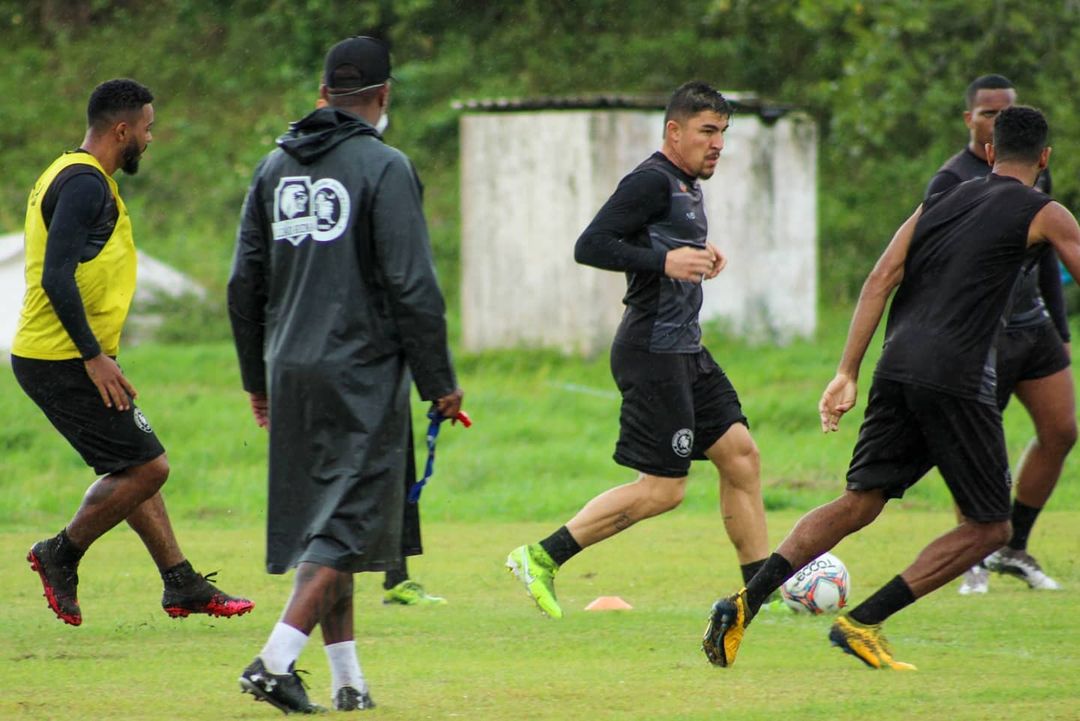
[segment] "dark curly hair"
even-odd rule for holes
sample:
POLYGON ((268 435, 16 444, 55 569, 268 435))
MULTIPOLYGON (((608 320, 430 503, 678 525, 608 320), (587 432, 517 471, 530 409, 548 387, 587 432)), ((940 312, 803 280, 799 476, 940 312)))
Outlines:
POLYGON ((92 93, 88 102, 87 113, 88 126, 98 129, 102 129, 117 120, 120 115, 140 110, 154 99, 150 90, 134 80, 122 78, 107 81, 97 86, 92 93))
POLYGON ((995 119, 993 131, 993 144, 997 160, 1015 160, 1025 162, 1037 162, 1047 143, 1049 132, 1048 124, 1042 112, 1035 108, 1027 106, 1012 106, 1001 111, 995 119))

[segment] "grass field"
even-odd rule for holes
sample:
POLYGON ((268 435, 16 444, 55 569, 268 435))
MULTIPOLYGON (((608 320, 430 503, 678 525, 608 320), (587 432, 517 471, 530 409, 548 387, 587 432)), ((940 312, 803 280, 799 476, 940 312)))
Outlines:
MULTIPOLYGON (((1077 719, 1080 690, 1080 636, 1073 593, 1031 592, 1013 579, 994 577, 987 597, 961 598, 953 584, 896 616, 887 624, 899 658, 919 665, 918 674, 875 672, 827 645, 828 618, 768 612, 754 621, 736 665, 728 670, 709 667, 698 647, 706 613, 715 596, 736 586, 738 569, 715 515, 680 511, 652 520, 584 553, 567 565, 556 583, 567 615, 561 622, 543 618, 501 565, 508 549, 551 529, 545 523, 429 523, 426 554, 413 568, 415 576, 451 600, 444 608, 382 607, 378 574, 361 575, 357 595, 357 646, 378 707, 366 717, 390 719, 580 719, 587 721, 638 719, 840 719, 980 721, 997 718, 1030 721, 1077 719), (598 595, 619 595, 635 607, 631 612, 586 612, 581 609, 598 595)), ((36 578, 22 559, 35 533, 0 532, 0 575, 4 580, 4 612, 0 615, 3 661, 0 719, 267 719, 279 712, 240 693, 235 678, 261 646, 287 596, 291 578, 262 574, 262 529, 196 524, 180 530, 189 555, 202 570, 221 569, 221 586, 256 599, 256 611, 237 620, 171 619, 159 610, 160 582, 133 532, 115 531, 93 548, 83 563, 80 593, 85 621, 78 629, 62 625, 47 609, 36 578)), ((902 568, 926 541, 952 523, 948 513, 889 509, 878 524, 841 544, 836 551, 851 570, 855 602, 902 568)), ((1080 585, 1076 529, 1080 512, 1050 512, 1035 539, 1049 568, 1070 588, 1080 585)), ((317 637, 305 651, 297 666, 309 670, 312 699, 327 703, 330 674, 317 637)), ((776 541, 797 516, 788 510, 769 516, 776 541)))
MULTIPOLYGON (((440 455, 435 478, 425 493, 425 518, 454 521, 563 520, 592 495, 635 476, 610 460, 617 434, 618 400, 605 355, 591 360, 569 359, 547 351, 517 351, 460 356, 457 366, 474 428, 449 428, 440 435, 440 455)), ((168 450, 172 471, 165 493, 174 517, 259 525, 265 505, 265 433, 252 422, 230 344, 145 345, 122 351, 121 361, 140 394, 138 401, 168 450)), ((770 510, 810 507, 835 497, 850 457, 879 344, 876 340, 865 364, 859 406, 843 422, 840 433, 821 435, 815 408, 822 389, 833 374, 846 330, 848 312, 834 310, 824 313, 818 338, 779 348, 749 345, 712 332, 705 340, 738 389, 761 453, 765 503, 770 510)), ((56 527, 68 518, 93 476, 17 386, 8 368, 0 366, 0 515, 0 529, 26 530, 56 527)), ((716 505, 715 471, 695 463, 684 506, 693 511, 710 512, 716 505)), ((930 510, 949 508, 949 497, 940 479, 933 473, 905 496, 905 506, 930 510)), ((1080 475, 1080 454, 1072 453, 1049 509, 1080 511, 1080 485, 1070 480, 1080 475)), ((1005 414, 1010 457, 1016 460, 1031 436, 1030 420, 1015 402, 1005 414)), ((416 402, 417 434, 423 434, 423 405, 416 402)))
MULTIPOLYGON (((605 357, 580 361, 537 350, 458 357, 459 372, 475 427, 443 431, 436 474, 422 499, 427 553, 413 564, 414 575, 452 603, 439 609, 381 607, 378 575, 362 575, 357 592, 357 630, 362 659, 379 707, 370 716, 389 719, 911 719, 1080 719, 1080 638, 1075 591, 1080 585, 1080 495, 1078 454, 1069 458, 1062 482, 1036 527, 1031 547, 1067 592, 1034 594, 1011 579, 995 579, 987 598, 961 599, 952 585, 889 621, 899 658, 919 665, 918 675, 872 673, 826 644, 827 619, 772 615, 756 619, 735 669, 711 669, 698 648, 709 604, 738 584, 737 568, 717 515, 715 473, 696 463, 683 507, 589 550, 567 565, 557 584, 569 616, 558 623, 543 618, 500 566, 510 548, 548 533, 595 493, 634 476, 611 461, 618 406, 605 357), (580 609, 598 595, 619 595, 636 607, 628 613, 586 613, 580 609)), ((264 574, 265 434, 252 423, 229 344, 185 346, 152 344, 125 350, 120 359, 140 393, 139 401, 168 449, 173 472, 164 492, 184 548, 199 570, 220 570, 223 588, 255 598, 256 612, 239 620, 169 619, 159 609, 160 581, 132 532, 117 528, 92 548, 83 565, 80 594, 86 621, 81 628, 65 627, 48 612, 35 577, 23 559, 31 542, 56 531, 69 519, 92 475, 19 390, 9 371, 0 367, 0 545, 0 719, 272 719, 278 712, 239 693, 235 678, 261 646, 287 598, 292 578, 264 574)), ((821 436, 816 419, 817 396, 833 372, 846 327, 846 312, 830 311, 818 339, 776 348, 749 345, 712 333, 707 342, 740 390, 761 453, 771 535, 777 543, 801 512, 837 494, 861 417, 861 404, 836 435, 821 436)), ((878 524, 836 549, 853 574, 855 602, 906 566, 925 542, 952 525, 948 496, 939 478, 931 474, 889 509, 878 524)), ((327 701, 329 674, 317 639, 302 656, 316 700, 327 701)), ((1016 406, 1005 414, 1010 452, 1015 459, 1032 433, 1026 415, 1016 406)), ((871 354, 862 380, 862 402, 870 380, 871 354)))

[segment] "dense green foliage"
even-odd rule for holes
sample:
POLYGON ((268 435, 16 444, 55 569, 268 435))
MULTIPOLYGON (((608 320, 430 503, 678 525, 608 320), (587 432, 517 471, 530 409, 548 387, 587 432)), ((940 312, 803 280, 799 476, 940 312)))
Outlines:
POLYGON ((1022 100, 1045 108, 1054 131, 1056 195, 1070 205, 1080 201, 1079 117, 1071 111, 1080 57, 1080 4, 1066 0, 1045 3, 896 0, 765 0, 706 0, 657 3, 650 0, 561 0, 473 3, 456 0, 382 0, 350 4, 324 0, 238 0, 234 2, 115 0, 84 2, 0 0, 0 44, 5 62, 0 84, 3 105, 0 144, 5 170, 0 185, 0 229, 19 230, 27 191, 40 169, 61 149, 78 144, 88 90, 101 80, 120 75, 137 77, 157 93, 156 141, 140 176, 122 179, 142 245, 220 290, 227 273, 235 221, 252 167, 286 125, 312 107, 324 49, 347 32, 371 32, 387 37, 393 44, 398 84, 388 139, 412 155, 428 185, 428 206, 443 279, 454 293, 458 236, 456 98, 607 92, 665 92, 692 76, 808 109, 821 123, 820 222, 822 281, 829 298, 849 298, 892 230, 914 208, 931 173, 968 137, 962 123, 962 91, 972 76, 1000 72, 1017 82, 1022 100))

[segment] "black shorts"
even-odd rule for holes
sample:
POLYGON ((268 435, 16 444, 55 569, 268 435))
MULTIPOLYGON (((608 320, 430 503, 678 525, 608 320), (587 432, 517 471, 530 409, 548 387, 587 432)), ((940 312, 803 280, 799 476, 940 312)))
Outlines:
POLYGON ((1036 326, 1003 330, 997 342, 997 395, 999 408, 1004 409, 1019 382, 1047 377, 1069 367, 1070 359, 1065 350, 1064 344, 1054 325, 1049 321, 1036 326))
POLYGON ((852 490, 883 489, 887 498, 899 498, 935 465, 939 469, 958 507, 966 518, 979 522, 995 522, 1010 518, 1010 476, 1000 410, 991 404, 961 398, 926 388, 875 377, 870 390, 868 405, 847 475, 847 489, 852 490))
POLYGON ((142 412, 132 404, 127 411, 119 411, 105 406, 96 387, 87 375, 83 361, 79 359, 48 361, 11 356, 11 364, 15 377, 24 391, 39 407, 49 420, 97 474, 113 473, 153 460, 165 451, 142 412))
POLYGON ((659 354, 615 342, 610 352, 611 372, 622 395, 619 437, 613 457, 617 463, 650 475, 678 478, 688 475, 691 460, 704 460, 706 450, 736 422, 749 426, 735 390, 725 374, 705 348, 695 354, 659 354))

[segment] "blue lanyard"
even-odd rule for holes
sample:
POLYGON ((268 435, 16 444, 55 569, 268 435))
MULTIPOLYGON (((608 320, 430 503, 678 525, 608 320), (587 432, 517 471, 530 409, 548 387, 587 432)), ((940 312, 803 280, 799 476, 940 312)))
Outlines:
POLYGON ((465 427, 471 426, 471 420, 462 412, 452 419, 442 415, 436 408, 432 408, 426 415, 430 420, 426 436, 426 441, 428 453, 423 478, 411 487, 408 494, 408 501, 414 504, 418 502, 423 488, 433 474, 436 448, 436 442, 441 423, 447 420, 461 421, 465 427))

